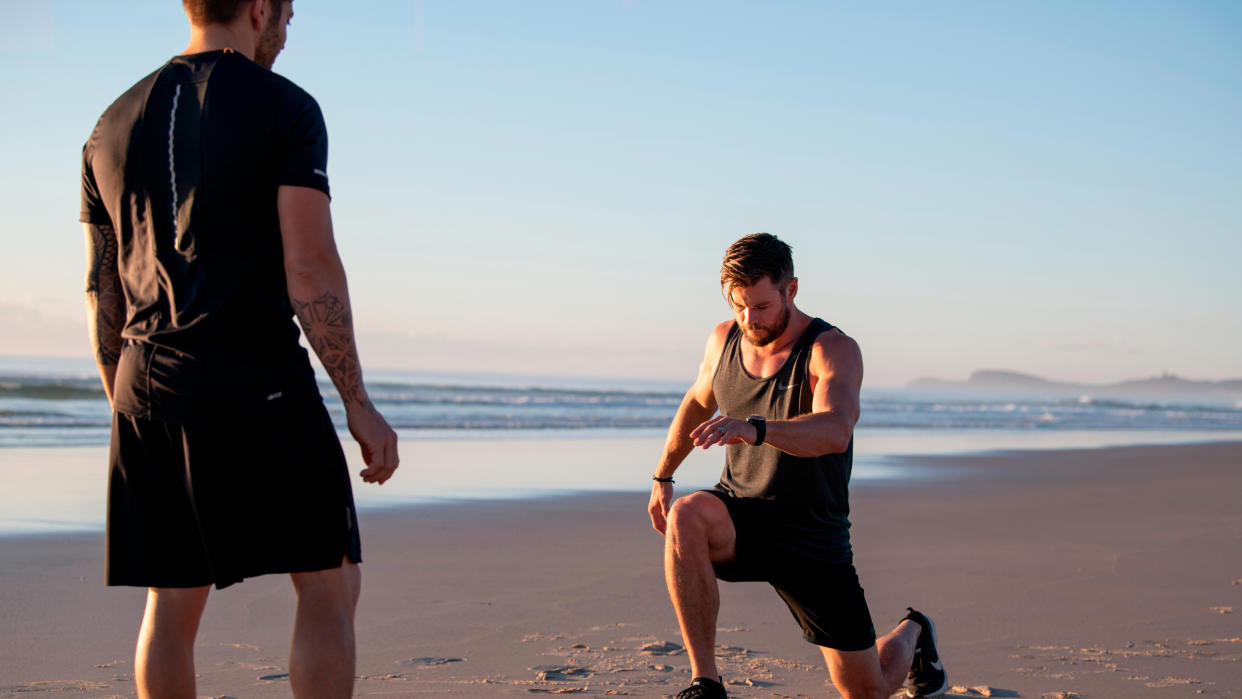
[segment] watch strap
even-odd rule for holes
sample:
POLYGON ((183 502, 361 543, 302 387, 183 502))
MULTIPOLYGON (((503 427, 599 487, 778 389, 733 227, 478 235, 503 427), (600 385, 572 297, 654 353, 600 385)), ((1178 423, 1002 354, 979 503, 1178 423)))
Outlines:
POLYGON ((760 446, 765 442, 766 434, 766 421, 764 417, 756 415, 752 415, 747 418, 747 422, 751 424, 756 429, 756 438, 751 446, 760 446))

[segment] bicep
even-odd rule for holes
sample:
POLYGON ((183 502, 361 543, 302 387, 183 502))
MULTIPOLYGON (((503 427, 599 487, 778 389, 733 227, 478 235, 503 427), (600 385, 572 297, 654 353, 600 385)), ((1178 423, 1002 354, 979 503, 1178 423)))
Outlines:
POLYGON ((863 367, 861 353, 857 345, 852 339, 842 335, 817 345, 811 359, 811 369, 817 380, 813 398, 812 409, 814 413, 828 412, 848 421, 851 428, 860 417, 860 394, 863 375, 863 367))
POLYGON ((277 205, 283 250, 286 267, 296 269, 336 255, 328 196, 316 188, 288 185, 283 185, 278 188, 277 205))

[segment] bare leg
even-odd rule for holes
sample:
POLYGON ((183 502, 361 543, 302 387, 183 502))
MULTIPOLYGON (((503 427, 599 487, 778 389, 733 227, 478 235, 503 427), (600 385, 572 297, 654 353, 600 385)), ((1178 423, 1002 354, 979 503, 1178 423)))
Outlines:
POLYGON ((669 514, 665 553, 665 571, 667 584, 690 659, 693 677, 718 678, 714 654, 716 626, 719 607, 719 590, 712 564, 732 560, 735 554, 736 534, 726 507, 715 497, 706 493, 694 493, 676 500, 669 514))
POLYGON ((138 639, 135 660, 136 685, 140 699, 195 699, 196 691, 193 648, 201 616, 211 587, 194 588, 149 588, 146 606, 138 639))
POLYGON ((360 590, 360 571, 357 565, 345 559, 340 568, 304 573, 296 573, 291 576, 298 596, 298 602, 290 658, 290 680, 293 694, 300 699, 317 698, 331 699, 352 697, 355 668, 354 614, 360 590))
POLYGON ((919 624, 904 619, 891 633, 877 639, 875 647, 861 651, 842 651, 821 647, 833 681, 845 699, 885 699, 901 688, 909 671, 920 631, 919 624))

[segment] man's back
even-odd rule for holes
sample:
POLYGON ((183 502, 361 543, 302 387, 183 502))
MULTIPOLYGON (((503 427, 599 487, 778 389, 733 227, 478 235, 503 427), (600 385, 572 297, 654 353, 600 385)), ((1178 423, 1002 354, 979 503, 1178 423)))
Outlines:
POLYGON ((119 369, 117 407, 121 412, 180 420, 195 406, 219 397, 258 399, 311 378, 308 356, 299 346, 287 291, 275 194, 280 185, 306 186, 328 193, 326 132, 317 103, 299 87, 235 52, 224 50, 176 57, 128 90, 104 113, 83 152, 83 222, 112 225, 119 241, 118 266, 129 312, 121 335, 127 340, 119 369), (156 366, 158 387, 149 391, 151 366, 156 366))
POLYGON ((351 697, 355 668, 353 616, 360 585, 361 544, 346 459, 292 320, 293 313, 342 398, 346 423, 362 449, 364 482, 384 483, 398 466, 396 435, 367 396, 355 343, 346 277, 334 240, 328 195, 325 130, 319 108, 306 93, 269 70, 285 43, 293 0, 182 0, 191 27, 187 49, 125 93, 104 113, 83 151, 82 206, 87 257, 87 324, 103 386, 115 410, 109 459, 106 583, 148 588, 135 659, 134 684, 140 696, 196 696, 193 650, 196 631, 211 585, 222 588, 262 574, 289 573, 299 600, 289 663, 289 684, 295 696, 351 697))

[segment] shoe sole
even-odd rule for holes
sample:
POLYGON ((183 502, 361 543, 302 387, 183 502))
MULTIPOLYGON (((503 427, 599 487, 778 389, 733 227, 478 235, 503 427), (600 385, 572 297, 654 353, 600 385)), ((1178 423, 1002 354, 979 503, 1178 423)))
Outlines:
MULTIPOLYGON (((942 673, 944 673, 944 683, 937 689, 930 693, 916 694, 910 693, 910 688, 907 688, 906 695, 909 699, 926 698, 930 698, 942 696, 948 690, 947 673, 943 669, 942 663, 942 673)), ((934 622, 927 615, 920 613, 927 622, 930 630, 932 644, 936 649, 938 656, 939 652, 937 634, 934 622)))

